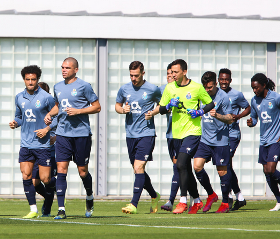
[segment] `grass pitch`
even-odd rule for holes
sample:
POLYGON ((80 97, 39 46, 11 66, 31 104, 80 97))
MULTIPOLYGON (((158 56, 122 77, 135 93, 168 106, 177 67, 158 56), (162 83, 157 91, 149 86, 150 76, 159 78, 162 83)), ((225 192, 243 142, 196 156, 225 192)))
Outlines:
MULTIPOLYGON (((0 238, 86 238, 120 238, 124 239, 129 238, 192 238, 225 238, 229 239, 254 238, 278 238, 280 234, 280 211, 276 212, 267 211, 275 206, 276 201, 248 201, 246 206, 235 212, 220 214, 215 213, 219 206, 221 201, 214 203, 209 213, 202 213, 201 209, 196 215, 189 215, 185 213, 179 215, 175 215, 169 212, 160 210, 160 206, 166 202, 161 200, 159 204, 159 212, 155 214, 149 214, 150 201, 144 200, 140 200, 138 207, 138 215, 123 214, 120 209, 130 201, 120 200, 95 200, 95 212, 91 218, 84 217, 85 200, 67 200, 66 209, 67 219, 63 220, 55 220, 52 218, 23 219, 21 218, 29 212, 29 207, 26 200, 6 199, 0 199, 0 238)), ((55 199, 51 214, 56 215, 57 203, 55 199)), ((41 208, 43 201, 37 201, 38 209, 41 208)))

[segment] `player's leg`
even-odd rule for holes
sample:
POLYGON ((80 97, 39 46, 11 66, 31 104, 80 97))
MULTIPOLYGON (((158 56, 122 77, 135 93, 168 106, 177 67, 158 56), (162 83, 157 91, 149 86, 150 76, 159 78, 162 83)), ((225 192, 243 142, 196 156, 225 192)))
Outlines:
POLYGON ((90 218, 94 210, 94 201, 92 185, 92 177, 89 171, 88 170, 88 165, 90 158, 91 147, 92 143, 91 136, 87 136, 89 137, 83 137, 75 138, 74 157, 74 161, 76 164, 78 169, 79 175, 82 180, 87 195, 86 198, 86 207, 85 216, 90 218))
POLYGON ((32 153, 32 151, 26 148, 22 147, 20 150, 19 155, 20 170, 21 170, 23 181, 23 185, 26 197, 28 202, 30 206, 30 212, 25 216, 22 218, 34 218, 39 216, 36 204, 36 200, 35 195, 36 193, 35 188, 32 182, 32 170, 34 165, 35 159, 35 158, 32 153))

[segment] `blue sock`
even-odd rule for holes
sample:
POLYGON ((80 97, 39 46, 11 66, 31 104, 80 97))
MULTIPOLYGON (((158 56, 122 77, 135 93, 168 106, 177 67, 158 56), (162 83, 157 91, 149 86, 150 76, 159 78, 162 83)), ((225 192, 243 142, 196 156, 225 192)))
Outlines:
POLYGON ((36 192, 45 198, 46 190, 44 184, 41 182, 36 186, 35 187, 36 192))
POLYGON ((231 190, 231 171, 227 171, 227 172, 224 176, 220 176, 221 187, 222 195, 222 202, 224 203, 228 203, 228 195, 231 190))
POLYGON ((67 174, 59 173, 57 173, 56 187, 57 195, 58 206, 60 207, 64 207, 65 194, 67 187, 67 183, 66 178, 67 174))
POLYGON ((23 185, 26 197, 29 203, 29 205, 36 205, 36 200, 35 195, 36 193, 35 188, 32 182, 32 179, 27 179, 29 180, 23 180, 23 185))
POLYGON ((134 184, 133 197, 131 201, 132 204, 136 207, 137 207, 141 194, 142 193, 145 182, 145 174, 135 174, 135 180, 134 184))
POLYGON ((92 177, 90 173, 88 171, 88 173, 85 178, 82 178, 82 181, 87 194, 87 196, 91 196, 93 192, 92 189, 92 177))
POLYGON ((266 180, 268 184, 276 199, 279 204, 280 202, 280 194, 278 184, 276 180, 274 179, 272 175, 266 174, 268 175, 264 175, 266 176, 266 180))
POLYGON ((279 185, 280 183, 280 172, 276 169, 274 173, 270 176, 274 177, 272 178, 278 182, 279 185))
POLYGON ((176 164, 173 164, 173 174, 174 172, 172 179, 171 190, 169 199, 171 202, 173 204, 179 188, 179 174, 176 164))
POLYGON ((231 187, 234 193, 236 194, 241 191, 238 184, 238 180, 236 175, 232 167, 230 166, 228 166, 227 170, 231 172, 232 178, 231 183, 231 187))
POLYGON ((144 187, 142 188, 146 189, 149 194, 152 198, 156 198, 157 196, 156 192, 153 187, 151 183, 151 181, 149 176, 144 170, 145 180, 144 187))
POLYGON ((199 172, 195 172, 196 174, 196 176, 201 185, 203 186, 209 196, 210 195, 214 193, 212 192, 214 192, 210 183, 210 180, 208 175, 204 168, 200 171, 199 172))
POLYGON ((45 185, 46 191, 46 195, 44 203, 44 212, 45 216, 46 214, 50 214, 51 213, 51 209, 53 202, 55 189, 56 183, 56 178, 54 177, 52 177, 50 183, 45 185))

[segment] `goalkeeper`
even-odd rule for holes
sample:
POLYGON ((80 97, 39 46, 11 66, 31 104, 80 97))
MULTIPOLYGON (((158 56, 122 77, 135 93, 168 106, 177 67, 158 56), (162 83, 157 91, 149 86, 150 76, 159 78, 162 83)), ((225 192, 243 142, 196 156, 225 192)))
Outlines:
POLYGON ((200 122, 200 116, 210 111, 215 106, 211 98, 205 90, 203 86, 187 78, 187 63, 181 59, 177 59, 171 63, 172 77, 174 78, 174 82, 167 84, 162 96, 159 110, 161 114, 166 114, 172 110, 172 132, 174 140, 175 140, 182 145, 178 153, 177 163, 176 164, 179 172, 181 193, 180 203, 176 207, 173 212, 176 214, 182 213, 187 210, 187 190, 190 194, 194 199, 194 204, 188 214, 196 214, 198 210, 202 208, 203 204, 199 197, 196 180, 192 172, 191 158, 194 156, 198 146, 202 132, 200 122), (204 110, 198 108, 200 101, 206 106, 202 109, 204 110))

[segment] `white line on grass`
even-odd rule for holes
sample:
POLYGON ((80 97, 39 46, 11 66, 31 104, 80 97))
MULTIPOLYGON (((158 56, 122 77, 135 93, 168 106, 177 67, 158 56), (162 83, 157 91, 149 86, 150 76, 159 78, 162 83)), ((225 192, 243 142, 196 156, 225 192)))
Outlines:
POLYGON ((122 224, 111 224, 91 223, 80 222, 60 221, 54 221, 44 220, 32 219, 12 218, 2 218, 0 219, 17 220, 23 221, 42 222, 55 223, 74 224, 89 225, 108 226, 117 226, 136 227, 140 227, 159 228, 163 228, 178 229, 182 229, 195 230, 199 229, 212 230, 217 230, 215 229, 221 230, 238 231, 257 232, 280 232, 280 230, 262 230, 248 229, 228 228, 207 228, 193 227, 189 227, 169 226, 158 226, 142 225, 122 224))

